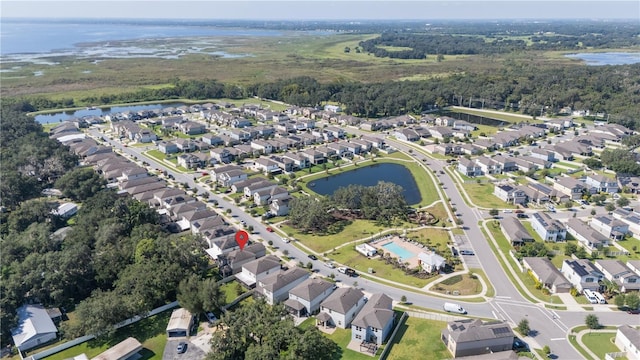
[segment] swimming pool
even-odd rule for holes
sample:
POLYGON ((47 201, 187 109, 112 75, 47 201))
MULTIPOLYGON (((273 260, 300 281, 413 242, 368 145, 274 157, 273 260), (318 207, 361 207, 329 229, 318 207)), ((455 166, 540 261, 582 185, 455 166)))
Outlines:
POLYGON ((394 242, 390 242, 381 246, 383 247, 396 255, 400 257, 400 259, 404 261, 415 256, 415 254, 403 248, 394 242))

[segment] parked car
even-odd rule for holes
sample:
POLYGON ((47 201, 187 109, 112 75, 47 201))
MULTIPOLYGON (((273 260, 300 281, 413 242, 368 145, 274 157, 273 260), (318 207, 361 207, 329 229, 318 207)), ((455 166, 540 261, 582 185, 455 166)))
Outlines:
POLYGON ((312 260, 317 260, 317 256, 316 256, 313 254, 309 254, 308 257, 312 260))
POLYGON ((211 312, 207 312, 206 315, 207 318, 210 323, 214 323, 217 319, 217 317, 211 312))
POLYGON ((288 243, 290 242, 290 239, 286 237, 283 237, 281 238, 283 242, 288 243))
POLYGON ((184 342, 180 342, 177 346, 177 348, 176 349, 178 354, 181 354, 186 352, 187 348, 187 344, 184 342))
POLYGON ((323 264, 327 267, 332 269, 335 268, 335 264, 334 266, 333 262, 329 261, 327 262, 326 262, 323 264))
POLYGON ((271 227, 267 227, 266 230, 268 232, 274 232, 274 231, 271 227))

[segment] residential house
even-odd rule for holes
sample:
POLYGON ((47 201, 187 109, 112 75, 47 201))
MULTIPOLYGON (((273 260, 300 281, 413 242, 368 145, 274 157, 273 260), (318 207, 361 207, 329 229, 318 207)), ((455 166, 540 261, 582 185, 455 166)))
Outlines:
POLYGON ((254 203, 258 206, 262 206, 268 204, 274 200, 279 199, 289 198, 290 194, 286 188, 279 186, 268 189, 264 189, 257 191, 253 194, 253 199, 254 203))
POLYGON ((403 141, 407 141, 414 142, 420 140, 421 136, 414 129, 408 128, 400 128, 395 131, 393 135, 398 139, 403 141))
POLYGON ((430 127, 429 130, 431 134, 432 137, 439 140, 442 140, 453 137, 453 132, 451 128, 441 126, 437 126, 435 127, 430 127))
POLYGON ((316 313, 320 308, 320 303, 324 300, 334 291, 336 287, 334 283, 325 280, 321 278, 309 278, 297 285, 289 291, 288 299, 284 303, 284 304, 291 314, 297 317, 307 316, 316 313))
POLYGON ((434 252, 425 253, 421 251, 418 256, 419 265, 421 269, 429 273, 438 272, 443 269, 446 265, 446 259, 439 255, 434 252))
POLYGON ((305 149, 301 151, 298 154, 306 158, 310 164, 315 165, 324 163, 326 159, 325 158, 321 152, 317 151, 314 149, 305 149))
POLYGON ((289 296, 289 291, 309 278, 310 272, 302 268, 296 266, 284 271, 280 271, 265 277, 257 281, 255 293, 263 296, 270 305, 285 301, 289 296))
POLYGON ((584 184, 578 180, 568 176, 563 176, 558 178, 553 185, 553 187, 569 197, 572 200, 581 199, 583 192, 586 188, 584 184))
POLYGON ((463 319, 449 322, 441 334, 441 339, 454 358, 493 353, 512 350, 514 338, 514 334, 509 324, 503 321, 484 322, 479 319, 463 319))
POLYGON ((494 187, 494 195, 500 199, 510 204, 524 204, 528 201, 524 191, 510 185, 502 184, 496 184, 494 187))
POLYGON ((609 178, 603 175, 597 174, 588 174, 585 180, 585 184, 596 189, 598 193, 599 192, 614 193, 620 192, 619 191, 618 183, 616 179, 609 178))
POLYGON ((183 133, 189 135, 204 134, 206 131, 206 126, 205 124, 193 121, 186 121, 179 124, 178 125, 178 129, 183 133))
POLYGON ((480 166, 472 160, 464 158, 462 158, 458 161, 457 170, 464 175, 470 177, 481 176, 482 172, 480 166))
POLYGON ((247 185, 243 190, 243 193, 246 198, 250 198, 254 196, 255 192, 262 190, 269 189, 271 189, 278 186, 277 184, 265 179, 262 181, 258 182, 247 185))
POLYGON ((460 129, 468 131, 472 131, 477 130, 477 126, 473 124, 463 120, 454 120, 454 122, 452 126, 454 129, 460 129))
POLYGON ((629 269, 630 269, 640 276, 640 260, 628 260, 626 264, 629 269))
POLYGON ((628 230, 636 237, 640 237, 640 213, 619 208, 618 208, 613 211, 613 217, 623 222, 629 226, 628 230))
POLYGON ((379 346, 383 344, 393 329, 395 314, 392 309, 393 301, 388 295, 377 293, 372 295, 353 321, 351 325, 352 335, 351 337, 352 341, 357 341, 375 344, 379 346))
POLYGON ((552 151, 546 149, 540 148, 532 148, 530 152, 530 156, 535 158, 540 159, 546 162, 555 162, 555 153, 552 151))
POLYGON ((442 117, 437 117, 434 122, 435 126, 449 127, 453 126, 455 123, 456 119, 446 116, 440 116, 442 117))
POLYGON ((551 242, 556 242, 565 240, 567 232, 566 228, 559 220, 551 218, 547 213, 543 212, 537 212, 532 214, 531 220, 531 224, 534 230, 544 241, 551 242))
POLYGON ((235 238, 236 228, 226 225, 210 227, 206 227, 206 229, 204 224, 200 232, 209 246, 205 251, 212 259, 217 260, 219 256, 229 253, 236 250, 239 250, 240 248, 235 238))
POLYGON ((242 271, 235 275, 237 279, 249 287, 254 287, 257 283, 259 281, 270 275, 272 275, 280 271, 281 267, 279 258, 273 255, 269 255, 249 262, 242 266, 242 271))
POLYGON ((519 190, 523 191, 526 197, 526 203, 534 203, 540 205, 549 201, 550 199, 546 194, 542 192, 528 186, 519 185, 515 187, 519 190))
POLYGON ((273 145, 268 141, 260 139, 254 139, 256 140, 252 140, 250 146, 254 149, 255 149, 261 152, 259 153, 265 154, 269 154, 273 152, 274 150, 273 145))
POLYGON ((617 176, 618 186, 623 192, 629 192, 633 194, 640 193, 640 177, 632 174, 621 173, 617 173, 616 178, 617 176))
POLYGON ((603 235, 582 221, 576 218, 570 218, 567 222, 567 229, 568 233, 578 240, 579 245, 584 247, 587 252, 591 254, 593 250, 598 250, 605 246, 609 246, 609 238, 603 235))
POLYGON ((600 216, 595 216, 591 219, 590 224, 591 227, 608 238, 616 240, 622 240, 629 231, 629 225, 626 223, 611 216, 605 215, 598 215, 600 216))
POLYGON ((500 224, 502 231, 510 242, 512 246, 519 246, 523 245, 527 242, 534 242, 534 238, 517 218, 508 216, 503 218, 500 222, 500 224))
POLYGON ((502 174, 502 168, 500 164, 489 157, 482 156, 475 159, 475 163, 480 167, 482 174, 502 174))
POLYGON ((640 275, 637 274, 625 265, 622 261, 610 259, 602 260, 595 260, 595 265, 604 275, 606 279, 615 283, 619 286, 620 291, 624 293, 624 292, 636 290, 640 290, 640 275))
POLYGON ((265 174, 278 173, 282 171, 276 162, 270 159, 262 157, 254 160, 252 168, 257 171, 259 171, 265 174))
POLYGON ((196 149, 196 145, 194 141, 190 139, 184 139, 180 138, 175 140, 175 142, 179 151, 190 152, 190 151, 194 151, 196 149))
POLYGON ((285 216, 289 214, 289 203, 292 198, 291 196, 286 196, 288 197, 277 198, 272 200, 269 209, 270 212, 276 216, 285 216))
POLYGON ((334 326, 345 329, 349 327, 355 316, 362 308, 366 302, 364 294, 361 290, 351 287, 344 287, 336 290, 321 303, 320 310, 317 320, 324 326, 334 326))
POLYGON ((40 305, 26 304, 17 309, 18 325, 10 331, 13 339, 14 345, 21 351, 25 351, 57 339, 57 329, 45 308, 40 305))
POLYGON ((634 328, 629 325, 620 325, 617 330, 614 342, 616 346, 626 354, 626 358, 630 360, 640 360, 640 331, 636 328, 634 328))
POLYGON ((535 277, 541 284, 553 293, 566 293, 570 291, 572 285, 547 257, 523 257, 522 262, 524 268, 530 270, 531 275, 535 277))
POLYGON ((217 181, 220 186, 229 187, 235 183, 241 181, 248 179, 248 174, 241 170, 229 170, 217 176, 217 181))
POLYGON ((266 247, 261 243, 251 243, 253 244, 246 245, 244 249, 235 250, 221 255, 217 257, 217 263, 221 272, 221 276, 225 277, 242 272, 242 266, 247 263, 262 257, 266 256, 266 247))
POLYGON ((563 261, 561 272, 570 283, 581 293, 582 293, 585 288, 593 291, 600 291, 600 281, 604 278, 604 274, 590 261, 586 259, 579 259, 573 260, 567 259, 563 261))

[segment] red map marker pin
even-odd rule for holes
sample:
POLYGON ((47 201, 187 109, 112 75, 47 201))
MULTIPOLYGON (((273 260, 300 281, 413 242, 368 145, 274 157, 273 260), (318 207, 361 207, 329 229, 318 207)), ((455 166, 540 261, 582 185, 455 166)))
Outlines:
POLYGON ((249 239, 249 235, 246 231, 242 230, 236 231, 235 238, 239 246, 242 251, 243 249, 246 245, 249 239))

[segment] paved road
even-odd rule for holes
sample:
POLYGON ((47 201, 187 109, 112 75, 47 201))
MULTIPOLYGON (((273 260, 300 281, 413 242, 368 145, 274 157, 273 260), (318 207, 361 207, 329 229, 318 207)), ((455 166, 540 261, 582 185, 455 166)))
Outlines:
MULTIPOLYGON (((496 291, 496 297, 485 303, 464 303, 470 315, 488 318, 495 318, 510 321, 514 327, 520 320, 525 318, 529 320, 530 327, 533 331, 532 336, 539 346, 549 345, 560 359, 578 359, 582 357, 571 347, 566 338, 568 328, 583 324, 587 312, 553 311, 525 300, 505 273, 477 224, 486 214, 468 206, 448 173, 440 174, 447 163, 432 159, 416 151, 409 152, 410 148, 407 144, 389 139, 384 140, 403 152, 411 154, 416 160, 427 164, 435 172, 442 183, 446 194, 451 200, 464 222, 464 232, 468 242, 465 248, 471 247, 475 253, 474 259, 484 271, 496 291)), ((357 282, 358 287, 369 293, 384 293, 396 300, 406 295, 408 301, 418 306, 440 310, 447 300, 422 293, 402 290, 382 282, 375 282, 359 277, 349 277, 325 266, 322 258, 314 261, 309 259, 306 254, 292 243, 284 243, 278 234, 267 232, 266 227, 258 218, 253 218, 236 205, 215 194, 210 192, 210 198, 218 201, 220 213, 226 216, 223 209, 231 209, 232 215, 229 219, 232 224, 244 221, 255 229, 254 233, 267 241, 271 240, 282 250, 287 250, 292 259, 312 263, 318 273, 327 276, 334 274, 336 280, 350 286, 357 282)), ((106 139, 113 147, 132 157, 146 161, 154 168, 160 168, 174 175, 176 182, 189 184, 190 188, 197 188, 199 193, 209 192, 207 188, 194 181, 193 175, 187 175, 176 172, 161 162, 143 155, 144 149, 135 147, 125 147, 117 141, 106 139)), ((629 322, 629 315, 619 312, 597 312, 602 324, 624 324, 629 322)), ((102 138, 102 134, 93 128, 90 132, 95 137, 102 138)), ((558 212, 559 216, 573 216, 568 212, 558 212)), ((584 209, 576 216, 582 216, 590 209, 584 209)), ((352 132, 366 134, 354 129, 348 129, 352 132)))

